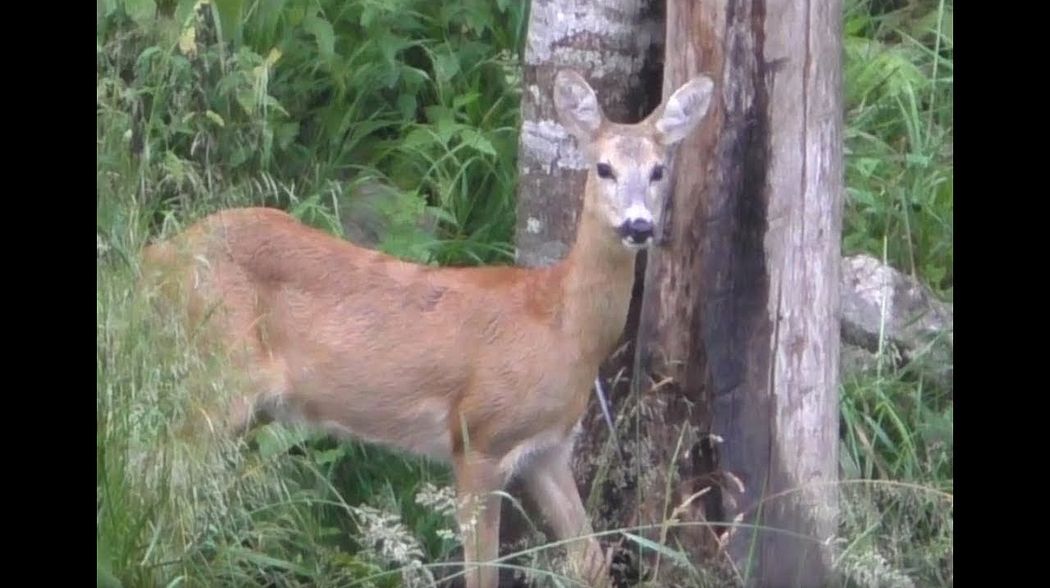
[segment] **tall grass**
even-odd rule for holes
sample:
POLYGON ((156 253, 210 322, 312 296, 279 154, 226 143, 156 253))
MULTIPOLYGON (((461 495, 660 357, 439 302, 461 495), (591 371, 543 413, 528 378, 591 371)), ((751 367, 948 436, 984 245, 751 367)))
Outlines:
POLYGON ((864 251, 882 258, 885 241, 888 261, 895 267, 922 279, 936 291, 951 300, 953 289, 953 2, 937 1, 877 4, 902 4, 901 8, 882 13, 873 12, 869 0, 847 0, 845 21, 846 91, 847 201, 844 246, 848 253, 864 251))
MULTIPOLYGON (((441 3, 422 0, 102 1, 97 6, 97 565, 99 585, 272 585, 277 586, 414 585, 444 574, 439 562, 456 557, 457 531, 449 501, 447 469, 369 446, 336 443, 324 437, 278 426, 264 427, 243 442, 200 443, 210 428, 209 413, 232 388, 219 358, 191 350, 193 335, 155 315, 137 289, 138 252, 149 237, 170 232, 218 208, 250 204, 276 205, 334 234, 372 239, 382 251, 431 264, 510 263, 520 79, 519 61, 527 3, 475 0, 441 3)), ((873 253, 925 282, 947 301, 953 297, 953 164, 952 3, 925 0, 903 4, 846 0, 847 180, 844 250, 873 253)), ((841 569, 856 586, 951 584, 953 392, 883 358, 880 369, 844 379, 842 409, 843 512, 841 569)), ((533 573, 554 569, 547 544, 525 552, 533 573)), ((648 546, 665 550, 667 562, 681 559, 667 546, 648 546)))
MULTIPOLYGON (((954 296, 953 217, 954 212, 953 175, 953 1, 890 2, 847 0, 845 13, 847 193, 843 245, 845 254, 868 252, 920 281, 949 303, 954 296)), ((841 469, 843 477, 840 569, 853 586, 944 586, 953 584, 953 392, 951 384, 930 380, 920 366, 929 361, 944 362, 945 358, 921 353, 907 366, 898 366, 892 345, 880 341, 880 353, 872 370, 843 375, 841 469)))

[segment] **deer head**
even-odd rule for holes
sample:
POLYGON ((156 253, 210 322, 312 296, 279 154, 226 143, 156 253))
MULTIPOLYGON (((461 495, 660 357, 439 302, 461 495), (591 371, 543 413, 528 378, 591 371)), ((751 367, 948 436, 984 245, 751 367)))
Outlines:
POLYGON ((589 167, 583 213, 591 215, 607 225, 609 238, 617 238, 631 251, 648 247, 652 243, 670 185, 668 168, 675 147, 693 130, 708 111, 714 84, 710 78, 700 75, 680 87, 646 119, 636 124, 620 124, 609 121, 605 116, 590 85, 576 71, 560 71, 555 80, 554 99, 556 111, 561 122, 576 139, 589 167))

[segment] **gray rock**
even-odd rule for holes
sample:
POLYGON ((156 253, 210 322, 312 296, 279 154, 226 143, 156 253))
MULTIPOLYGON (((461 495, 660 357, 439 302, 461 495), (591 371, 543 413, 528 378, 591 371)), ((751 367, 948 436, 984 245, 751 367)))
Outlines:
POLYGON ((841 314, 844 374, 857 369, 863 370, 875 364, 857 355, 860 348, 871 354, 879 352, 881 340, 883 351, 900 357, 903 362, 913 362, 930 375, 951 389, 953 358, 953 305, 939 300, 921 283, 868 255, 856 255, 842 259, 841 314))
POLYGON ((877 357, 875 353, 864 348, 843 340, 841 346, 840 360, 842 374, 847 375, 873 373, 877 368, 877 357))
POLYGON ((436 215, 423 207, 423 203, 413 195, 402 192, 392 185, 373 177, 361 176, 349 183, 346 195, 340 200, 340 214, 343 230, 347 239, 364 247, 374 249, 393 235, 422 241, 435 238, 438 220, 436 215))
POLYGON ((342 201, 340 214, 345 235, 350 241, 372 249, 378 245, 389 230, 390 222, 389 215, 384 213, 384 203, 396 198, 395 190, 386 185, 374 180, 357 181, 349 191, 351 195, 342 201))

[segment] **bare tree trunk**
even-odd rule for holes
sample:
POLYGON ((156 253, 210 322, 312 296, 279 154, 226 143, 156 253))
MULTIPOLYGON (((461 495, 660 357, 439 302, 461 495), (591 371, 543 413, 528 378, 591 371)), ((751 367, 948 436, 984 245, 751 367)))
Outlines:
MULTIPOLYGON (((665 95, 701 71, 717 81, 716 99, 703 129, 681 146, 675 166, 676 191, 670 206, 669 247, 650 253, 638 341, 636 373, 649 378, 638 385, 645 416, 639 439, 647 439, 648 462, 661 465, 640 481, 640 524, 659 523, 697 492, 707 492, 676 513, 681 520, 735 520, 763 526, 757 535, 742 528, 728 531, 730 562, 758 586, 825 586, 830 578, 829 552, 820 545, 835 534, 839 348, 838 297, 842 192, 841 1, 755 0, 751 2, 669 0, 665 95), (675 476, 670 483, 663 474, 670 469, 675 476)), ((684 527, 675 535, 698 556, 719 545, 711 527, 684 527)))

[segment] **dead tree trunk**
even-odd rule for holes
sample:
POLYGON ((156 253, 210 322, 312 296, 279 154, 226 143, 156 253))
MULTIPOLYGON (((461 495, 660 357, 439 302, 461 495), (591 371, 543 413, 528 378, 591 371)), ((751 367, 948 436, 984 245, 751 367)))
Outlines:
MULTIPOLYGON (((841 8, 839 0, 818 3, 777 0, 694 2, 690 0, 669 0, 665 94, 699 72, 716 79, 716 96, 704 127, 679 149, 667 233, 670 245, 650 253, 637 347, 640 403, 648 407, 640 439, 648 439, 654 480, 641 481, 640 523, 658 523, 675 513, 680 520, 735 520, 763 527, 754 533, 744 528, 727 530, 728 552, 737 572, 760 586, 824 586, 829 578, 830 562, 821 544, 835 534, 839 354, 838 297, 842 193, 841 8), (674 463, 673 496, 668 500, 663 472, 674 463), (707 492, 676 513, 672 510, 700 491, 707 492)), ((710 527, 682 527, 677 538, 695 552, 718 546, 710 527)))

